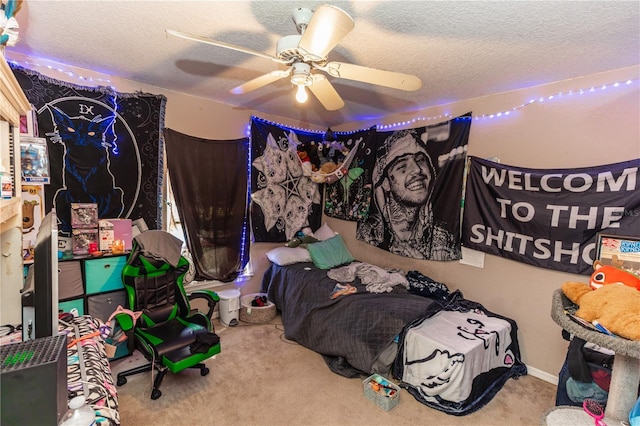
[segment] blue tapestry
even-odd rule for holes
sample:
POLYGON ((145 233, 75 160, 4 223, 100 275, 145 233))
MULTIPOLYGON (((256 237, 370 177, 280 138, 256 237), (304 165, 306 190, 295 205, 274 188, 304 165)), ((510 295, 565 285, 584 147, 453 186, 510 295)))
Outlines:
POLYGON ((71 233, 70 203, 97 203, 99 218, 117 218, 144 219, 149 229, 160 229, 162 225, 161 202, 163 169, 162 160, 162 132, 166 100, 164 96, 139 93, 119 93, 107 87, 84 87, 54 79, 11 63, 14 73, 27 98, 36 111, 38 136, 46 138, 50 163, 50 184, 45 186, 45 210, 56 209, 61 234, 67 236, 71 233))

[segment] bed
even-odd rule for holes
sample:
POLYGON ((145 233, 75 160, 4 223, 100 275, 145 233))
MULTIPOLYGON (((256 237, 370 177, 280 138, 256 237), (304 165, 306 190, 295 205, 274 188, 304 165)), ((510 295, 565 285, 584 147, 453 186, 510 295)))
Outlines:
POLYGON ((286 266, 271 265, 265 273, 262 284, 263 290, 281 313, 285 331, 285 337, 321 354, 332 371, 347 377, 356 377, 371 372, 387 375, 390 371, 394 360, 397 344, 394 340, 406 324, 426 314, 434 300, 410 294, 398 288, 389 293, 369 293, 358 278, 352 285, 357 289, 356 293, 342 295, 333 299, 329 297, 338 283, 326 275, 328 271, 319 269, 312 263, 297 263, 286 266))
MULTIPOLYGON (((394 377, 421 403, 454 415, 465 415, 477 410, 488 402, 509 378, 526 374, 526 367, 520 362, 516 323, 486 310, 479 304, 465 299, 459 291, 443 293, 441 285, 414 270, 404 275, 410 285, 392 285, 379 292, 372 291, 371 283, 357 274, 352 281, 333 278, 352 278, 345 274, 345 268, 376 267, 362 262, 354 261, 339 267, 321 269, 311 260, 279 265, 272 261, 263 277, 261 289, 276 306, 281 315, 286 337, 322 355, 329 368, 342 376, 354 378, 377 373, 387 377, 394 377), (466 371, 456 368, 455 376, 459 378, 466 374, 465 380, 452 380, 447 394, 447 386, 440 383, 438 394, 428 390, 431 384, 424 380, 407 381, 407 372, 413 368, 406 365, 406 354, 411 353, 412 345, 428 348, 442 344, 432 341, 420 343, 420 339, 430 339, 427 334, 415 339, 408 338, 410 331, 419 327, 429 329, 429 321, 442 321, 442 312, 470 312, 506 321, 509 327, 508 337, 493 343, 500 346, 500 357, 512 360, 508 365, 490 365, 489 371, 466 371), (452 401, 445 398, 451 394, 451 387, 458 387, 467 385, 468 390, 456 391, 452 401)), ((450 351, 449 345, 439 353, 450 351)), ((388 271, 395 275, 402 271, 388 271)), ((435 322, 432 327, 441 327, 435 322)))

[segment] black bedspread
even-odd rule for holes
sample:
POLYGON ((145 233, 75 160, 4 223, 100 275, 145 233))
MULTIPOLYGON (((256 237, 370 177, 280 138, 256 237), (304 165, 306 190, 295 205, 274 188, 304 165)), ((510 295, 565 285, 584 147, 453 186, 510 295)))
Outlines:
POLYGON ((330 298, 337 282, 327 276, 327 271, 316 268, 313 263, 299 263, 282 267, 272 264, 265 273, 262 283, 262 289, 281 312, 286 337, 322 355, 332 371, 347 377, 378 373, 401 380, 401 385, 421 403, 452 415, 464 415, 474 412, 490 401, 509 378, 526 374, 526 366, 521 362, 515 321, 487 310, 479 303, 465 299, 459 289, 438 300, 410 293, 400 285, 396 285, 393 292, 380 294, 369 293, 357 278, 353 284, 358 292, 330 298), (434 335, 430 331, 412 340, 407 338, 409 332, 424 323, 433 327, 434 335))
MULTIPOLYGON (((281 312, 286 337, 324 356, 332 371, 351 378, 356 369, 363 375, 381 371, 379 356, 393 347, 394 341, 405 325, 426 314, 434 300, 408 293, 402 286, 396 286, 393 292, 379 294, 367 292, 364 285, 357 280, 351 284, 357 288, 357 292, 331 299, 331 294, 336 284, 334 280, 327 277, 327 271, 316 268, 313 263, 299 263, 286 266, 271 265, 264 275, 262 289, 281 312)), ((390 369, 394 359, 390 359, 386 369, 390 369)))

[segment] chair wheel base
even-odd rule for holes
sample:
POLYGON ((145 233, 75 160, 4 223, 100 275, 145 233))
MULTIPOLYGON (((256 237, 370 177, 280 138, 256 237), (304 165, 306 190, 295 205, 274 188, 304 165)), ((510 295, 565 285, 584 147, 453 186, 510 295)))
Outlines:
POLYGON ((156 400, 162 396, 162 392, 161 391, 157 389, 153 389, 151 393, 151 398, 152 400, 156 400))
POLYGON ((209 368, 205 367, 202 367, 201 370, 201 376, 205 376, 209 374, 210 371, 209 368))
POLYGON ((127 383, 127 379, 126 377, 122 377, 118 376, 117 379, 117 386, 122 386, 126 384, 127 383))

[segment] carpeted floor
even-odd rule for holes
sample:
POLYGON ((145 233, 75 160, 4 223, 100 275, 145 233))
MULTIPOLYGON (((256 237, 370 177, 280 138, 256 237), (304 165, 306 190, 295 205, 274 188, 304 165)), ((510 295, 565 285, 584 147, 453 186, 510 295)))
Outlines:
MULTIPOLYGON (((405 390, 401 391, 399 404, 387 413, 364 397, 362 380, 345 378, 330 371, 320 355, 285 339, 279 316, 269 324, 251 325, 241 322, 239 326, 227 328, 215 320, 215 326, 223 344, 221 353, 206 362, 211 374, 201 377, 198 370, 188 370, 178 374, 168 373, 161 386, 162 397, 154 401, 150 399, 151 373, 130 376, 127 383, 117 389, 122 426, 152 425, 368 425, 412 425, 419 424, 442 425, 540 425, 546 412, 554 406, 556 386, 530 376, 525 376, 515 380, 511 379, 489 404, 472 414, 460 417, 448 415, 419 403, 405 390)), ((112 362, 114 378, 118 372, 144 363, 144 358, 137 352, 131 356, 112 362)))

